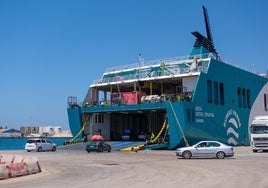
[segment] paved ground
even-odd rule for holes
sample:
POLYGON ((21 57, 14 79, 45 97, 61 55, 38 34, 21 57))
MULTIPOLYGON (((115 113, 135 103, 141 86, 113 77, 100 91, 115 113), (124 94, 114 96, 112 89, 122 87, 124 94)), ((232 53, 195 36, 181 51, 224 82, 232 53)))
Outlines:
POLYGON ((207 187, 241 187, 245 188, 250 187, 259 187, 257 188, 267 187, 268 183, 268 153, 253 153, 249 147, 238 147, 234 149, 235 153, 234 157, 221 160, 215 159, 194 159, 186 160, 176 157, 174 151, 152 151, 128 152, 116 151, 109 153, 92 153, 88 154, 85 150, 59 150, 55 152, 41 152, 43 153, 20 151, 0 151, 1 154, 27 155, 38 157, 43 172, 38 174, 21 177, 5 180, 0 180, 0 187, 11 188, 15 187, 24 188, 55 188, 73 188, 96 187, 122 188, 127 187, 133 188, 135 187, 142 188, 149 187, 158 188, 168 187, 166 188, 181 187, 207 187))

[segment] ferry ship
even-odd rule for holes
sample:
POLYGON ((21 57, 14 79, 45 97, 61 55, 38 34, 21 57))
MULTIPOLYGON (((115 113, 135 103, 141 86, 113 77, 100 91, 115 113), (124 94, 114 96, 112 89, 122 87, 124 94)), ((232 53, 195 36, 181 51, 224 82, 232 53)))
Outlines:
POLYGON ((70 130, 74 136, 73 141, 87 137, 89 139, 97 133, 102 135, 105 140, 116 141, 123 140, 146 141, 146 147, 153 149, 174 149, 180 146, 189 145, 201 140, 217 140, 230 145, 249 145, 249 133, 248 128, 255 115, 268 115, 268 79, 267 74, 258 74, 227 63, 221 59, 214 46, 208 18, 207 9, 203 6, 203 11, 207 37, 196 31, 192 33, 196 39, 189 55, 181 57, 169 58, 159 60, 145 61, 139 55, 139 60, 134 64, 107 69, 99 80, 91 84, 83 102, 77 102, 77 97, 72 96, 68 97, 68 115, 70 130))

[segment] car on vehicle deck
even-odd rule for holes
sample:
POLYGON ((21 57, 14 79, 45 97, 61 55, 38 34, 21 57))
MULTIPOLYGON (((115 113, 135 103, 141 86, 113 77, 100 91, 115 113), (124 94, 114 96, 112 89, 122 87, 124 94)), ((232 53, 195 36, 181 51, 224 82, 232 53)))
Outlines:
POLYGON ((230 146, 217 141, 201 141, 196 144, 188 147, 183 147, 176 149, 176 156, 179 156, 185 158, 183 159, 197 158, 214 158, 223 159, 226 157, 230 157, 234 156, 233 146, 230 146))
POLYGON ((57 145, 50 140, 49 139, 41 138, 30 138, 32 139, 28 139, 25 145, 25 150, 29 152, 34 151, 40 152, 43 151, 56 151, 57 147, 57 145))
POLYGON ((86 146, 86 151, 89 153, 93 151, 99 152, 108 151, 106 152, 111 152, 111 147, 107 142, 103 141, 93 141, 89 142, 86 146))

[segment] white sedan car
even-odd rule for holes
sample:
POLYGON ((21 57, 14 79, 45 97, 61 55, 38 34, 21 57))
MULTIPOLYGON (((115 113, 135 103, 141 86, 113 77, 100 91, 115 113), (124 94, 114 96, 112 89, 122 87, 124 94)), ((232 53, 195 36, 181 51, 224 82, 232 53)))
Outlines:
POLYGON ((176 149, 176 156, 178 156, 182 157, 186 159, 189 159, 193 157, 213 158, 215 158, 222 159, 226 157, 230 157, 234 156, 233 147, 222 143, 217 141, 201 141, 196 144, 189 147, 184 147, 176 149))
POLYGON ((43 138, 34 138, 32 139, 28 139, 25 145, 25 150, 29 152, 31 151, 35 151, 39 152, 44 151, 56 151, 57 147, 57 145, 51 141, 47 139, 43 138))

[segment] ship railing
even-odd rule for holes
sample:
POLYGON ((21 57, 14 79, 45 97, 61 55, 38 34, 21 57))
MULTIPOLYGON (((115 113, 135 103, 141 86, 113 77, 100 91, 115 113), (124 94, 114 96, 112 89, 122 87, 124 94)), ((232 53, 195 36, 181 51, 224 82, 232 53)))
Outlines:
MULTIPOLYGON (((105 106, 124 105, 135 105, 140 104, 155 103, 171 101, 185 101, 190 102, 192 97, 192 92, 181 92, 183 93, 161 95, 148 95, 140 97, 136 103, 130 102, 126 99, 124 97, 120 98, 116 98, 105 100, 100 100, 97 102, 89 101, 91 102, 81 102, 77 103, 77 106, 87 108, 101 106, 105 106)), ((119 93, 113 93, 113 95, 119 95, 119 93)), ((75 107, 73 106, 69 106, 73 108, 75 107)))
POLYGON ((184 74, 189 74, 195 72, 206 72, 208 67, 206 65, 202 65, 197 68, 197 70, 190 70, 190 68, 188 67, 183 67, 185 68, 180 67, 170 68, 168 70, 154 71, 152 72, 144 70, 145 71, 139 72, 134 72, 131 74, 112 77, 108 78, 104 78, 100 80, 94 80, 93 83, 94 84, 109 83, 123 81, 139 79, 153 78, 157 78, 165 76, 174 76, 184 74))
POLYGON ((109 68, 105 70, 105 73, 120 71, 132 69, 137 69, 154 66, 154 65, 158 65, 162 63, 168 64, 173 62, 177 62, 181 61, 181 62, 189 60, 194 59, 195 56, 196 56, 200 59, 210 58, 217 59, 218 59, 218 57, 211 53, 207 53, 205 54, 200 54, 194 56, 193 55, 191 56, 188 55, 186 56, 175 57, 162 59, 157 60, 145 61, 138 62, 134 64, 125 65, 109 68))
MULTIPOLYGON (((150 67, 156 66, 157 65, 158 66, 163 63, 167 64, 165 65, 170 65, 176 62, 176 64, 183 64, 186 62, 191 62, 194 58, 194 56, 182 56, 180 57, 175 57, 157 60, 147 61, 143 61, 139 63, 127 65, 116 67, 106 69, 105 73, 112 72, 119 72, 132 69, 133 70, 139 70, 139 72, 137 71, 127 75, 122 76, 117 76, 108 78, 104 78, 100 80, 95 80, 94 79, 93 84, 107 83, 113 82, 130 80, 137 79, 141 79, 151 77, 167 76, 172 75, 176 75, 185 73, 189 73, 189 67, 180 67, 178 70, 178 67, 170 68, 171 72, 167 71, 158 71, 151 73, 150 72, 150 67)), ((207 53, 209 54, 203 54, 197 55, 199 59, 212 58, 217 58, 216 56, 211 53, 207 53)), ((207 67, 198 67, 198 71, 206 72, 207 67)))
POLYGON ((121 71, 126 70, 145 67, 150 67, 156 65, 158 65, 164 62, 167 63, 172 62, 185 60, 189 59, 190 56, 182 56, 180 57, 176 57, 161 59, 157 60, 145 61, 138 62, 134 64, 125 65, 116 67, 114 67, 106 69, 105 73, 117 71, 121 71))
POLYGON ((266 78, 268 74, 266 73, 261 74, 260 72, 256 70, 256 68, 254 64, 252 64, 252 67, 246 66, 243 64, 235 62, 234 64, 234 62, 227 59, 222 59, 222 62, 226 64, 229 64, 230 65, 246 71, 250 72, 254 74, 256 74, 260 76, 266 75, 266 78))
MULTIPOLYGON (((70 103, 67 103, 67 108, 78 108, 82 106, 84 106, 86 105, 82 102, 74 102, 70 103)), ((93 105, 92 104, 92 106, 93 106, 93 105)))

